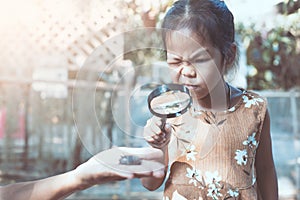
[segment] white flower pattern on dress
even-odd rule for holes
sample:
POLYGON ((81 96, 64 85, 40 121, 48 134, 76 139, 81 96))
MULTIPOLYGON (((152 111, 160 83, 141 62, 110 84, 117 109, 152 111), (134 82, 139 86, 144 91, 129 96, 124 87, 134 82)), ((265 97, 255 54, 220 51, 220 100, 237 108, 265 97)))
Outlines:
POLYGON ((193 169, 189 168, 186 168, 187 172, 186 177, 190 178, 189 184, 194 184, 194 186, 197 186, 198 181, 202 180, 201 179, 201 171, 194 168, 193 169))
POLYGON ((218 175, 218 171, 212 172, 207 171, 206 173, 205 171, 206 182, 210 185, 215 185, 219 187, 220 187, 220 183, 219 182, 223 179, 218 175))
POLYGON ((253 97, 249 98, 249 97, 245 95, 241 98, 243 98, 243 102, 245 103, 245 107, 247 108, 251 108, 252 105, 259 105, 259 102, 263 102, 263 99, 261 98, 255 98, 253 97))
POLYGON ((234 112, 236 110, 235 106, 229 109, 227 110, 230 112, 234 112))
POLYGON ((208 184, 208 191, 207 196, 211 197, 215 200, 219 199, 217 198, 223 196, 220 192, 221 188, 220 180, 221 182, 222 178, 218 175, 218 171, 212 172, 207 171, 205 174, 206 180, 206 181, 208 184))
POLYGON ((197 153, 198 152, 194 151, 196 149, 194 145, 192 145, 186 150, 185 154, 186 152, 186 158, 189 162, 190 159, 194 161, 196 160, 195 156, 197 153))
POLYGON ((213 198, 213 200, 217 200, 220 198, 218 197, 222 197, 223 196, 220 191, 222 189, 218 187, 217 188, 215 184, 210 184, 209 187, 208 191, 207 196, 213 198))
POLYGON ((256 140, 255 135, 256 137, 256 132, 255 132, 250 136, 248 136, 247 140, 243 141, 243 145, 248 146, 251 148, 255 147, 256 148, 258 144, 258 142, 256 140))
POLYGON ((237 161, 237 164, 240 165, 246 165, 247 163, 248 158, 248 154, 246 149, 242 150, 237 149, 235 153, 237 155, 234 157, 237 161))
POLYGON ((240 190, 236 189, 235 190, 229 189, 227 193, 231 196, 229 197, 238 197, 239 195, 239 191, 240 190))

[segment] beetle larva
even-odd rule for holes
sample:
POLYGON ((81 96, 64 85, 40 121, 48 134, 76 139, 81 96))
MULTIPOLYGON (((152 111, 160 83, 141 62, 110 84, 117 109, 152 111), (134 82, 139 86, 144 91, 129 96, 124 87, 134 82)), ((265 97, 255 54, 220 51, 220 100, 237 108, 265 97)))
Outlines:
POLYGON ((120 160, 119 158, 119 163, 123 165, 141 165, 141 158, 137 157, 139 156, 129 155, 123 155, 125 156, 121 156, 120 160))

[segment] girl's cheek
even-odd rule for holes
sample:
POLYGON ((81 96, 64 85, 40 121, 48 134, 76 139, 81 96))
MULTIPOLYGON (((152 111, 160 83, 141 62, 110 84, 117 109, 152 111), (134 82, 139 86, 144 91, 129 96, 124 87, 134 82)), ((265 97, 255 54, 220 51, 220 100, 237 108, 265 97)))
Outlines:
POLYGON ((169 72, 170 70, 171 79, 174 83, 178 83, 178 82, 180 75, 179 71, 174 69, 170 69, 169 72))

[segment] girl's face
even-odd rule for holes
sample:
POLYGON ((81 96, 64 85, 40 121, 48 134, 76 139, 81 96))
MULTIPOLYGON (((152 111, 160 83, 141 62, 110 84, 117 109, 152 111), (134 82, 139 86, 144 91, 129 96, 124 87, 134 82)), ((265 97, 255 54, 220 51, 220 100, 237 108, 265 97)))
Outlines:
POLYGON ((224 68, 225 64, 220 50, 214 47, 207 42, 202 40, 192 32, 186 29, 184 29, 179 31, 168 34, 166 39, 167 57, 167 62, 171 71, 172 79, 174 83, 182 84, 189 88, 191 94, 199 100, 207 96, 219 83, 223 83, 223 74, 222 72, 224 68))

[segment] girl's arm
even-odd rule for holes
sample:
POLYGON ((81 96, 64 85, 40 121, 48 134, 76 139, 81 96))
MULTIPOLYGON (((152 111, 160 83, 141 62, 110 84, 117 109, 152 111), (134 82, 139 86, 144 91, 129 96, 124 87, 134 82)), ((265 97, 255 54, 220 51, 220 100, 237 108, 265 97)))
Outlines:
POLYGON ((160 162, 164 163, 165 167, 164 171, 163 176, 159 177, 160 178, 154 177, 155 176, 151 177, 142 178, 141 181, 144 187, 151 191, 155 190, 161 186, 166 176, 168 168, 169 158, 168 146, 169 142, 170 142, 172 129, 170 124, 168 123, 163 124, 162 120, 160 118, 154 117, 149 120, 148 120, 146 125, 144 128, 144 136, 146 141, 154 148, 162 150, 163 154, 163 160, 160 162))
POLYGON ((62 174, 39 180, 13 184, 2 187, 0 187, 0 200, 42 200, 56 200, 63 199, 75 192, 85 189, 97 184, 103 184, 109 182, 122 180, 130 178, 155 177, 161 177, 165 166, 161 163, 162 157, 162 153, 160 150, 151 148, 134 148, 118 147, 120 148, 115 148, 104 151, 94 156, 90 159, 73 170, 62 174), (135 155, 143 159, 141 165, 120 165, 119 160, 121 156, 126 154, 135 155))
POLYGON ((161 161, 164 163, 165 167, 164 171, 161 171, 164 173, 159 177, 149 177, 141 178, 141 182, 144 187, 151 191, 158 189, 163 183, 167 173, 168 167, 169 158, 168 155, 168 146, 163 147, 165 148, 161 148, 161 149, 163 153, 163 159, 165 160, 161 161))
POLYGON ((262 195, 262 199, 267 199, 278 200, 278 192, 277 177, 273 159, 272 150, 272 145, 270 133, 270 119, 268 111, 267 110, 266 114, 261 134, 260 139, 260 143, 257 150, 256 155, 256 163, 257 179, 258 193, 262 195))

